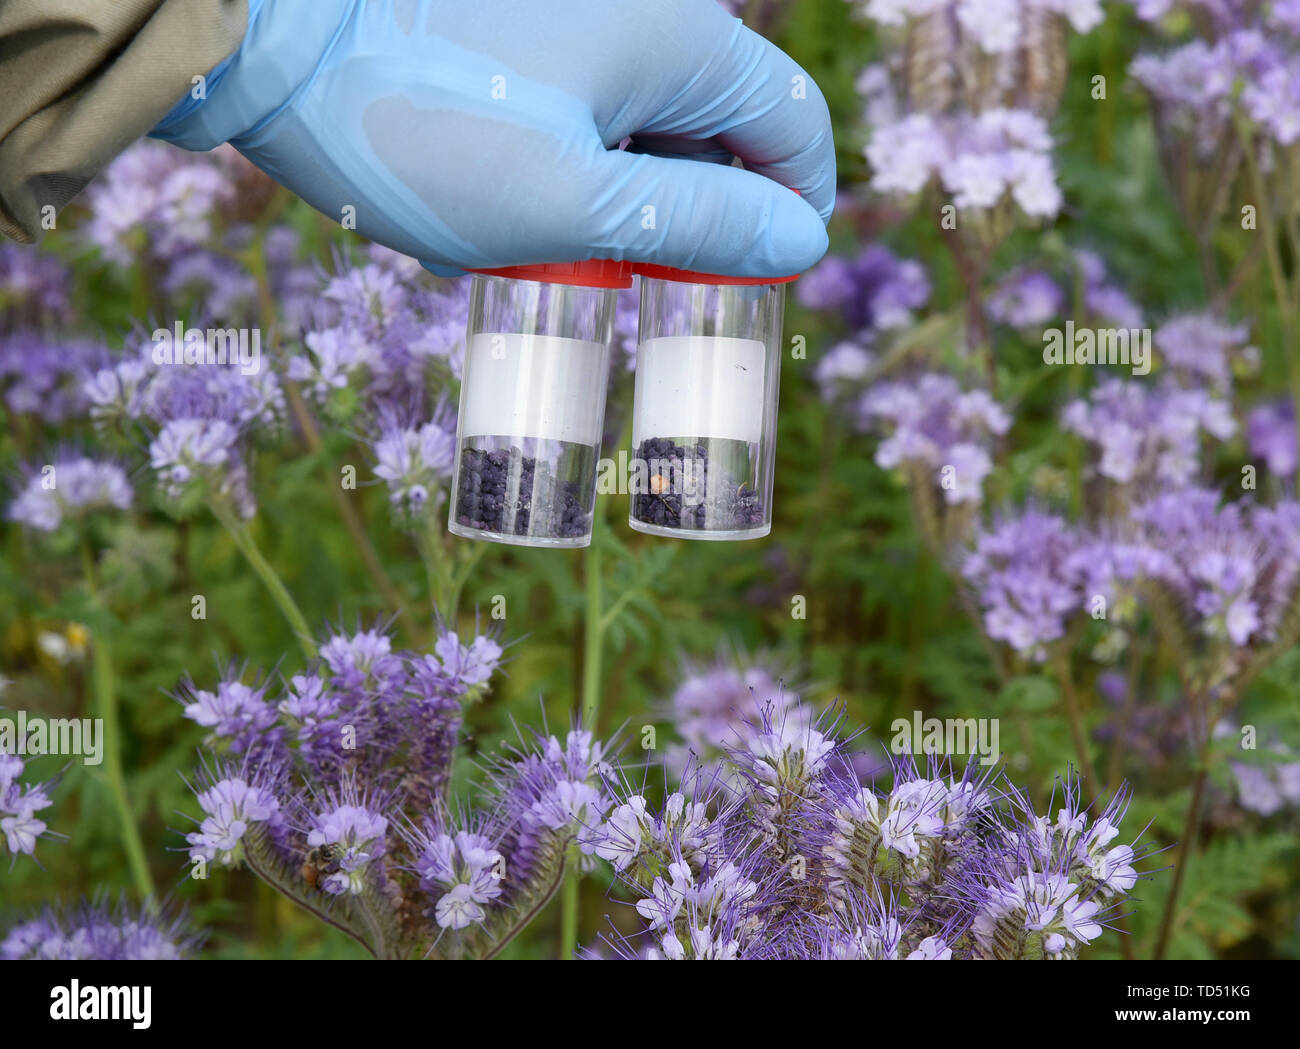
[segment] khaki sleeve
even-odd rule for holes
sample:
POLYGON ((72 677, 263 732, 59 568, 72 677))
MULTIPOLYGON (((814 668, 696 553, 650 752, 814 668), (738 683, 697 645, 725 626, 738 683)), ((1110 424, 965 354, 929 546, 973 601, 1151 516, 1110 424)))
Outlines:
POLYGON ((0 233, 24 241, 34 241, 41 228, 42 210, 51 204, 56 211, 70 201, 111 159, 154 126, 191 87, 193 76, 208 73, 239 46, 247 25, 247 0, 4 0, 0 5, 0 233))

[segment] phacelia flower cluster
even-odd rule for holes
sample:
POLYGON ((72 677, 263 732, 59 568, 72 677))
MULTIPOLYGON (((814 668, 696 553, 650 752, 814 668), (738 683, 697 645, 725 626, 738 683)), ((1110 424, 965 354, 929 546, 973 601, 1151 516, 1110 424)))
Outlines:
POLYGON ((449 787, 463 704, 483 696, 502 656, 501 646, 485 635, 464 643, 454 632, 442 632, 431 653, 396 651, 382 628, 324 638, 317 663, 292 676, 274 692, 264 683, 247 683, 233 667, 211 692, 189 684, 182 693, 186 716, 209 729, 214 758, 204 766, 194 788, 202 815, 188 838, 191 863, 246 864, 258 877, 349 933, 380 957, 486 957, 495 954, 550 897, 562 881, 579 829, 601 822, 612 804, 603 785, 608 769, 603 746, 586 731, 524 740, 516 751, 488 760, 487 779, 475 804, 449 797, 449 787))
POLYGON ((207 341, 206 329, 196 329, 193 353, 184 346, 173 347, 157 338, 139 338, 118 360, 86 380, 84 390, 96 428, 104 438, 129 446, 147 443, 149 462, 161 499, 170 512, 183 517, 205 503, 247 519, 257 510, 249 478, 249 463, 257 447, 271 444, 282 435, 287 414, 285 396, 279 379, 261 355, 239 351, 207 341))
POLYGON ((1221 504, 1218 494, 1208 489, 1187 488, 1158 496, 1135 508, 1133 516, 1142 528, 1145 543, 1160 556, 1152 576, 1171 591, 1177 603, 1189 616, 1212 684, 1242 668, 1255 653, 1289 634, 1300 592, 1300 503, 1288 499, 1270 507, 1245 500, 1221 504))
POLYGON ((1132 63, 1131 73, 1154 98, 1160 119, 1169 131, 1191 139, 1200 158, 1211 160, 1225 128, 1233 121, 1234 107, 1239 107, 1254 131, 1272 148, 1288 148, 1300 140, 1300 25, 1291 4, 1276 3, 1253 5, 1214 4, 1217 25, 1210 37, 1193 39, 1162 54, 1142 53, 1132 63))
POLYGON ((102 344, 91 340, 40 333, 18 331, 7 335, 0 347, 0 386, 5 404, 10 411, 35 417, 49 424, 58 425, 84 417, 88 407, 83 387, 85 380, 109 363, 109 352, 102 344))
MULTIPOLYGON (((1300 809, 1300 754, 1278 739, 1259 749, 1249 760, 1233 761, 1229 763, 1238 804, 1244 809, 1265 818, 1271 817, 1288 810, 1300 809)), ((1216 735, 1231 735, 1236 729, 1230 722, 1219 725, 1216 735)))
POLYGON ((738 654, 734 656, 721 656, 709 665, 688 664, 684 669, 680 682, 664 707, 664 716, 671 721, 680 740, 665 748, 665 762, 679 776, 693 761, 714 767, 725 756, 726 748, 751 735, 763 709, 772 708, 793 719, 811 720, 812 714, 801 704, 798 684, 786 680, 787 675, 763 658, 748 658, 738 654))
POLYGON ((33 856, 37 840, 47 835, 47 824, 35 815, 53 804, 48 792, 52 785, 48 783, 35 784, 18 782, 25 769, 25 762, 17 755, 0 752, 0 843, 15 857, 20 854, 33 856))
POLYGON ((233 147, 222 147, 210 157, 200 156, 158 142, 142 141, 119 155, 88 188, 86 198, 91 214, 82 234, 110 263, 126 267, 143 258, 163 265, 181 259, 191 252, 208 248, 222 222, 222 215, 238 204, 239 182, 261 177, 233 147))
POLYGON ((1036 341, 1041 338, 1043 328, 1069 315, 1074 291, 1078 288, 1080 309, 1090 322, 1121 329, 1134 329, 1143 327, 1143 311, 1112 276, 1101 256, 1087 249, 1071 249, 1061 273, 1037 266, 1020 267, 1001 279, 988 298, 987 311, 989 318, 1017 330, 1036 341))
POLYGON ((934 113, 978 112, 991 107, 1013 107, 1050 117, 1061 103, 1068 66, 1068 29, 1087 34, 1103 20, 1100 0, 849 0, 860 15, 874 23, 891 44, 886 59, 896 92, 914 111, 934 113))
POLYGON ((384 417, 385 413, 418 417, 434 410, 427 391, 440 381, 459 376, 463 364, 465 319, 468 309, 469 280, 445 281, 434 285, 422 270, 394 252, 377 250, 361 265, 340 262, 336 275, 327 277, 315 312, 304 326, 303 349, 288 361, 288 378, 301 383, 327 419, 340 424, 367 423, 384 417))
POLYGON ((30 246, 7 243, 0 246, 0 317, 12 331, 26 329, 39 330, 71 320, 69 288, 70 275, 66 266, 57 258, 30 246))
POLYGON ((1062 414, 1062 428, 1081 436, 1096 449, 1096 472, 1119 485, 1136 485, 1141 491, 1157 487, 1182 487, 1194 481, 1201 464, 1201 440, 1205 436, 1222 441, 1231 438, 1237 429, 1230 404, 1201 389, 1182 389, 1170 383, 1155 385, 1137 380, 1104 379, 1085 398, 1068 403, 1062 414))
POLYGON ((1268 401, 1255 407, 1248 415, 1246 425, 1246 438, 1251 455, 1262 461, 1268 472, 1277 477, 1285 478, 1294 475, 1300 463, 1294 407, 1290 400, 1268 401))
POLYGON ((1102 22, 1103 16, 1100 0, 997 0, 991 3, 978 0, 851 0, 864 16, 884 26, 896 27, 933 15, 946 15, 971 42, 986 53, 995 54, 1007 52, 1023 45, 1029 19, 1034 15, 1053 14, 1064 17, 1075 31, 1086 34, 1102 22))
POLYGON ((0 940, 0 960, 183 960, 194 956, 202 945, 202 937, 192 931, 183 915, 172 916, 143 909, 132 908, 123 903, 111 908, 103 899, 73 908, 47 908, 35 917, 11 926, 0 940))
POLYGON ((1108 619, 1129 620, 1136 607, 1145 607, 1167 619, 1172 614, 1189 629, 1180 646, 1187 678, 1214 689, 1293 636, 1300 593, 1300 504, 1288 499, 1270 506, 1246 500, 1223 504, 1215 491, 1187 485, 1134 504, 1127 516, 1090 525, 1072 525, 1060 517, 1033 508, 1001 518, 977 536, 961 570, 975 591, 987 634, 1027 658, 1043 661, 1050 645, 1064 637, 1071 618, 1104 606, 1108 619))
POLYGON ((884 246, 872 244, 852 259, 832 254, 823 259, 797 283, 795 291, 798 302, 806 308, 839 313, 850 331, 856 333, 860 341, 876 331, 900 328, 912 323, 915 311, 924 306, 930 297, 931 285, 925 269, 917 260, 900 258, 884 246))
POLYGON ((1038 116, 1025 110, 997 109, 980 113, 946 117, 913 112, 892 123, 875 126, 865 152, 873 173, 871 185, 878 193, 906 198, 915 196, 928 187, 938 185, 959 211, 990 212, 1001 205, 1014 208, 1031 220, 1053 219, 1063 204, 1051 155, 1052 141, 1045 122, 1038 116))
POLYGON ((875 453, 875 462, 884 469, 904 468, 917 471, 940 489, 947 504, 980 503, 983 493, 983 483, 993 468, 992 450, 994 439, 1008 432, 1012 418, 988 393, 980 390, 963 391, 955 379, 940 373, 923 373, 914 379, 884 380, 867 389, 857 406, 862 426, 885 433, 875 453))
POLYGON ((124 469, 114 462, 99 460, 77 453, 69 452, 57 456, 54 462, 30 465, 5 512, 5 518, 30 529, 47 533, 57 531, 63 524, 96 512, 130 509, 133 501, 133 491, 124 469))
POLYGON ((722 778, 692 768, 658 805, 644 791, 622 784, 609 818, 579 840, 614 865, 644 927, 640 935, 611 934, 606 942, 621 957, 669 959, 987 959, 1072 958, 1101 934, 1137 881, 1140 849, 1115 842, 1127 802, 1123 793, 1095 816, 1080 805, 1077 784, 1066 785, 1054 822, 1036 813, 1026 796, 997 775, 957 774, 937 764, 923 771, 907 755, 896 760, 887 786, 863 788, 831 726, 793 723, 765 713, 746 742, 729 749, 730 774, 722 778))
POLYGON ((1003 516, 977 536, 961 567, 962 576, 974 587, 988 637, 1003 642, 1022 655, 1040 661, 1046 658, 1047 646, 1064 636, 1068 618, 1083 607, 1075 556, 1078 546, 1073 531, 1061 517, 1034 508, 1014 516, 1003 516))
POLYGON ((1258 351, 1249 344, 1248 326, 1229 323, 1210 313, 1186 313, 1169 318, 1154 332, 1154 345, 1163 366, 1168 368, 1172 378, 1185 388, 1203 387, 1221 396, 1231 391, 1234 376, 1252 372, 1258 362, 1258 351))
POLYGON ((375 460, 374 473, 387 484, 393 516, 402 527, 411 528, 424 521, 438 507, 452 473, 455 461, 456 419, 454 410, 443 402, 436 406, 429 421, 421 423, 408 423, 391 416, 383 420, 371 447, 375 460))

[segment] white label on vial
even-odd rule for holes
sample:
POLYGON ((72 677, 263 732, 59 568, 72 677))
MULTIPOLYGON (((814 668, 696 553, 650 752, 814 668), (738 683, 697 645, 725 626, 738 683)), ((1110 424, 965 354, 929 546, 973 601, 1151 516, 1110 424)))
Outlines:
POLYGON ((636 441, 657 437, 730 439, 748 443, 759 442, 764 411, 765 347, 761 341, 726 337, 672 336, 648 340, 638 345, 635 382, 634 423, 636 441))
POLYGON ((608 348, 600 343, 560 337, 511 333, 477 333, 468 341, 462 410, 459 428, 460 437, 501 436, 558 440, 595 446, 600 442, 607 378, 608 348))

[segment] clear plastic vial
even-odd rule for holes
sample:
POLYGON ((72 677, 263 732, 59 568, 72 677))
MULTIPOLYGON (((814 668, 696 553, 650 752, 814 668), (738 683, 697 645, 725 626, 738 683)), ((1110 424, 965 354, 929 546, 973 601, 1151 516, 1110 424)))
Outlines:
POLYGON ((628 265, 595 260, 582 263, 526 266, 474 273, 457 432, 457 452, 450 507, 449 531, 463 537, 525 546, 582 547, 590 544, 617 292, 632 283, 628 265))
POLYGON ((644 533, 690 539, 739 540, 759 538, 770 533, 785 284, 795 277, 762 280, 715 276, 654 266, 637 266, 642 282, 634 396, 630 526, 644 533))

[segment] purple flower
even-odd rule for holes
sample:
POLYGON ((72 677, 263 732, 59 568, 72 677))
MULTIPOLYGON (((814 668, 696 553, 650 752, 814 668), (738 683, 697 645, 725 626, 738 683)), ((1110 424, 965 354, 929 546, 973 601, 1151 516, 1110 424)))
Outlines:
POLYGON ((0 245, 0 315, 12 330, 27 327, 38 328, 71 319, 68 287, 70 275, 65 265, 55 257, 35 247, 8 243, 0 245))
POLYGON ((871 186, 877 193, 910 196, 920 193, 933 179, 949 148, 948 139, 938 122, 928 114, 909 114, 891 124, 874 125, 870 142, 866 148, 866 157, 872 168, 871 186))
POLYGON ((1216 14, 1229 16, 1215 19, 1219 25, 1211 40, 1195 39, 1161 56, 1142 54, 1133 61, 1132 72, 1156 100, 1158 117, 1172 133, 1190 138, 1202 158, 1209 159, 1228 128, 1236 98, 1245 114, 1265 140, 1258 147, 1267 158, 1266 146, 1288 148, 1300 138, 1300 119, 1296 116, 1300 93, 1300 50, 1292 28, 1291 6, 1268 5, 1267 15, 1258 9, 1248 12, 1230 6, 1216 14))
POLYGON ((374 261, 358 266, 341 263, 336 274, 327 279, 317 307, 305 327, 304 351, 289 360, 288 378, 307 384, 314 401, 331 420, 343 423, 358 419, 418 418, 435 410, 427 398, 432 379, 458 376, 463 363, 466 313, 468 309, 468 280, 440 282, 431 288, 422 269, 392 252, 373 256, 374 261))
POLYGON ((1002 280, 989 299, 987 308, 990 318, 1012 327, 1025 331, 1040 329, 1050 321, 1061 316, 1065 305, 1065 296, 1058 284, 1050 275, 1040 270, 1016 270, 1002 280))
POLYGON ((1297 436, 1293 406, 1288 398, 1259 405, 1250 412, 1246 423, 1247 439, 1251 455, 1264 459, 1268 471, 1278 477, 1290 477, 1295 473, 1300 462, 1297 458, 1297 436))
POLYGON ((494 791, 502 800, 505 829, 499 839, 511 854, 509 884, 515 894, 519 894, 519 884, 541 875, 553 862, 556 842, 571 838, 582 843, 582 852, 589 854, 595 850, 594 830, 601 824, 612 803, 603 785, 613 771, 605 760, 604 746, 594 740, 590 732, 577 729, 569 732, 563 744, 556 736, 535 739, 526 751, 519 753, 515 759, 498 763, 491 774, 494 791))
POLYGON ((853 262, 842 256, 828 255, 804 275, 796 287, 796 297, 801 306, 815 310, 839 309, 854 300, 860 290, 855 275, 853 262))
POLYGON ((373 807, 355 796, 353 791, 344 791, 342 796, 311 817, 311 827, 306 836, 307 846, 328 856, 330 867, 335 867, 320 884, 322 890, 333 895, 359 895, 365 890, 368 871, 381 860, 386 850, 387 819, 373 807))
POLYGON ((274 834, 282 831, 283 819, 280 802, 275 795, 270 774, 260 771, 252 773, 230 767, 224 767, 218 772, 204 774, 208 785, 195 793, 198 803, 205 816, 199 824, 199 829, 186 835, 191 860, 202 860, 228 866, 236 865, 244 858, 244 838, 256 825, 263 825, 274 834))
POLYGON ((643 931, 640 935, 612 934, 604 939, 618 957, 665 959, 909 959, 1072 957, 1100 935, 1138 879, 1142 849, 1115 841, 1128 804, 1124 790, 1096 815, 1079 807, 1077 782, 1067 784, 1054 823, 1036 814, 1026 797, 994 772, 956 774, 938 761, 922 771, 908 755, 896 760, 889 787, 866 789, 851 774, 838 743, 820 732, 764 719, 758 741, 728 751, 734 770, 729 788, 688 769, 691 794, 674 791, 656 808, 634 784, 619 786, 608 819, 591 833, 597 855, 611 861, 643 931))
POLYGON ((231 753, 260 752, 274 736, 269 734, 276 724, 277 718, 276 708, 265 700, 265 687, 252 687, 238 680, 232 667, 229 678, 220 682, 215 692, 200 690, 189 684, 184 689, 191 699, 184 707, 184 715, 202 726, 212 729, 213 737, 228 740, 231 753))
POLYGON ((1103 16, 1100 0, 948 0, 851 0, 867 18, 886 26, 902 26, 909 20, 941 12, 959 26, 965 38, 986 54, 1006 53, 1022 46, 1025 31, 1024 18, 1033 10, 1044 10, 1063 15, 1075 31, 1086 34, 1102 22, 1103 16))
POLYGON ((425 665, 434 671, 443 687, 454 693, 470 693, 487 682, 499 666, 503 650, 496 640, 487 636, 476 637, 469 645, 463 644, 455 632, 448 632, 441 635, 435 645, 435 656, 425 656, 425 665))
POLYGON ((47 824, 35 816, 38 812, 53 804, 47 792, 53 784, 19 784, 26 763, 16 755, 0 752, 0 835, 11 854, 33 855, 37 840, 46 835, 47 824))
POLYGON ((415 836, 419 852, 415 867, 422 888, 435 898, 434 917, 440 928, 458 930, 484 921, 488 913, 485 908, 502 896, 505 858, 492 841, 483 834, 465 830, 453 833, 430 827, 425 834, 415 836))
POLYGON ((1234 778, 1239 800, 1242 807, 1263 816, 1270 816, 1281 810, 1284 805, 1283 797, 1274 780, 1267 770, 1239 762, 1230 762, 1229 766, 1234 778))
POLYGON ((1300 55, 1294 53, 1286 55, 1270 55, 1264 67, 1253 70, 1254 78, 1242 91, 1242 101, 1250 118, 1279 145, 1290 148, 1300 137, 1300 55))
POLYGON ((293 380, 310 384, 311 392, 320 404, 328 408, 330 396, 336 391, 346 391, 353 380, 365 380, 379 363, 378 350, 363 331, 353 328, 335 327, 308 333, 303 341, 311 356, 296 356, 289 361, 288 377, 293 380))
POLYGON ((165 499, 180 512, 188 503, 208 496, 229 503, 242 518, 251 518, 257 510, 248 482, 247 470, 237 448, 238 430, 224 420, 183 418, 166 423, 150 445, 150 461, 165 499))
POLYGON ((47 908, 34 918, 12 925, 0 940, 0 958, 8 960, 180 960, 193 956, 202 944, 203 937, 191 931, 183 913, 170 917, 155 910, 131 908, 122 903, 111 909, 103 899, 72 909, 47 908))
POLYGON ((860 341, 837 343, 818 360, 814 375, 823 399, 829 403, 835 403, 860 390, 862 383, 875 365, 875 355, 861 344, 860 341))
POLYGON ((455 458, 456 421, 454 412, 443 402, 436 407, 431 420, 419 426, 404 426, 392 419, 386 421, 371 448, 376 460, 375 473, 388 484, 390 504, 399 521, 413 528, 439 505, 442 485, 450 478, 455 458))
POLYGON ((884 380, 868 389, 859 403, 859 413, 866 426, 887 431, 877 450, 874 461, 885 470, 909 465, 921 469, 942 485, 947 503, 978 503, 982 497, 982 483, 993 466, 988 450, 993 437, 1006 433, 1012 421, 1003 408, 982 390, 963 392, 953 377, 928 372, 912 380, 884 380), (946 469, 952 484, 939 472, 946 469))
MULTIPOLYGON (((1099 596, 1106 600, 1108 621, 1118 625, 1128 623, 1135 614, 1140 597, 1137 585, 1144 580, 1163 578, 1171 571, 1171 560, 1166 552, 1150 542, 1131 521, 1104 521, 1090 531, 1085 530, 1078 533, 1076 550, 1069 558, 1067 572, 1077 580, 1081 589, 1080 600, 1090 604, 1099 596)), ((1123 689, 1122 680, 1112 687, 1123 689)))
POLYGON ((1094 388, 1087 399, 1072 401, 1062 413, 1062 428, 1080 435, 1098 448, 1097 473, 1119 484, 1182 486, 1192 483, 1200 466, 1200 435, 1204 433, 1223 441, 1232 436, 1237 426, 1227 403, 1199 390, 1181 390, 1166 384, 1156 387, 1144 382, 1107 379, 1094 388))
POLYGON ((207 155, 195 154, 153 141, 142 141, 118 156, 88 188, 86 198, 92 213, 83 235, 111 262, 126 267, 142 255, 167 265, 214 240, 222 211, 238 201, 237 179, 248 177, 253 167, 231 147, 224 146, 207 155))
POLYGON ((85 382, 108 363, 108 350, 98 343, 79 339, 55 338, 43 335, 18 333, 7 337, 0 346, 0 384, 6 405, 15 413, 34 415, 54 425, 82 417, 90 407, 83 389, 85 382))
POLYGON ((102 510, 126 510, 132 505, 132 489, 124 471, 117 464, 70 453, 57 457, 54 462, 31 468, 25 481, 6 511, 7 519, 38 531, 54 532, 67 520, 102 510))
POLYGON ((807 273, 796 286, 796 295, 801 305, 811 309, 836 311, 840 313, 851 330, 858 332, 904 327, 912 322, 914 312, 928 301, 931 289, 929 279, 923 266, 914 260, 900 258, 884 246, 871 244, 853 260, 830 255, 807 273))
MULTIPOLYGON (((213 730, 206 743, 219 757, 201 772, 195 794, 204 816, 187 838, 192 860, 234 865, 243 861, 282 892, 319 911, 318 893, 331 897, 330 917, 381 957, 480 957, 494 954, 517 928, 520 916, 538 911, 562 880, 571 849, 588 829, 602 823, 611 804, 603 782, 612 773, 603 746, 587 732, 526 740, 519 751, 489 760, 487 780, 474 805, 454 810, 448 792, 463 703, 484 694, 502 647, 489 636, 462 641, 455 633, 441 630, 432 655, 395 650, 384 628, 337 631, 320 644, 319 661, 288 679, 277 696, 266 686, 245 685, 232 670, 213 692, 185 689, 186 715, 213 730), (221 754, 240 755, 234 766, 221 754)), ((583 845, 584 865, 594 863, 591 846, 583 845)))
POLYGON ((1044 120, 1027 110, 990 109, 980 113, 946 117, 912 113, 893 123, 875 126, 865 153, 873 172, 871 187, 881 194, 912 196, 937 180, 959 210, 985 211, 1010 200, 1029 219, 1053 219, 1063 203, 1051 157, 1051 139, 1044 120))
POLYGON ((800 703, 798 683, 786 683, 787 674, 764 658, 752 658, 738 652, 732 656, 720 655, 712 664, 702 665, 688 663, 684 666, 681 681, 662 711, 672 723, 682 741, 666 747, 664 760, 670 769, 681 775, 693 759, 713 766, 728 747, 751 738, 759 732, 765 711, 809 723, 813 714, 800 703))
MULTIPOLYGON (((1145 541, 1162 554, 1159 576, 1190 613, 1201 634, 1213 645, 1229 649, 1224 658, 1236 660, 1236 650, 1273 640, 1295 600, 1300 579, 1300 537, 1294 530, 1300 522, 1300 505, 1290 500, 1269 508, 1242 502, 1220 506, 1216 492, 1192 487, 1155 497, 1133 510, 1133 517, 1145 530, 1145 541)), ((1231 668, 1214 668, 1230 674, 1231 668)))
POLYGON ((386 631, 379 627, 350 634, 338 633, 331 636, 320 646, 319 655, 341 686, 349 688, 386 683, 402 672, 402 659, 393 653, 391 639, 386 631))
MULTIPOLYGON (((639 336, 640 282, 640 276, 634 276, 632 287, 618 290, 616 302, 613 345, 616 351, 620 351, 626 370, 634 370, 639 336)), ((611 383, 615 377, 611 374, 611 383)))
POLYGON ((1006 517, 978 536, 962 567, 962 575, 975 588, 984 619, 984 627, 991 638, 1005 642, 1022 655, 1040 661, 1046 658, 1046 646, 1064 636, 1066 620, 1083 604, 1071 558, 1077 544, 1069 526, 1059 517, 1030 509, 1015 517, 1006 517))
POLYGON ((82 386, 98 430, 106 436, 136 446, 147 442, 152 466, 167 509, 182 516, 207 500, 217 500, 243 518, 251 517, 257 508, 249 486, 248 467, 256 443, 269 443, 281 436, 286 416, 286 402, 278 377, 256 357, 242 359, 233 351, 225 361, 217 357, 187 359, 178 347, 173 357, 161 341, 140 339, 114 364, 88 377, 82 386))
POLYGON ((171 262, 162 283, 162 290, 169 296, 179 299, 187 295, 194 295, 213 316, 224 318, 250 316, 257 299, 258 290, 255 278, 235 261, 219 253, 194 250, 181 255, 171 262))
POLYGON ((1227 325, 1209 314, 1188 314, 1172 318, 1160 326, 1154 333, 1155 348, 1161 353, 1165 362, 1183 378, 1192 382, 1205 381, 1217 392, 1224 393, 1230 389, 1234 356, 1243 352, 1248 335, 1248 327, 1227 325))
POLYGON ((1093 821, 1079 805, 1079 786, 1073 781, 1064 785, 1062 804, 1054 822, 1036 814, 1026 795, 1014 795, 1020 819, 1003 827, 1002 848, 991 870, 979 872, 977 885, 968 887, 977 909, 971 928, 977 958, 1074 958, 1083 946, 1100 936, 1107 921, 1118 913, 1119 900, 1137 883, 1138 875, 1132 864, 1139 856, 1132 845, 1111 846, 1128 804, 1128 794, 1122 790, 1093 821))
POLYGON ((1083 249, 1074 249, 1073 254, 1073 263, 1083 281, 1083 306, 1089 315, 1116 328, 1136 329, 1143 327, 1143 314, 1141 309, 1122 288, 1113 282, 1103 259, 1097 253, 1083 249))

